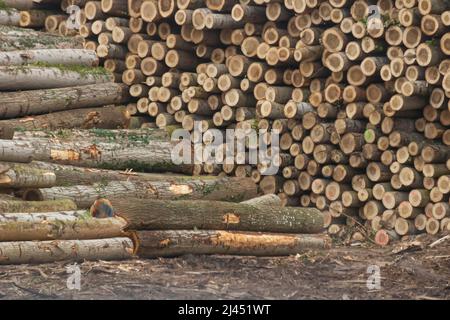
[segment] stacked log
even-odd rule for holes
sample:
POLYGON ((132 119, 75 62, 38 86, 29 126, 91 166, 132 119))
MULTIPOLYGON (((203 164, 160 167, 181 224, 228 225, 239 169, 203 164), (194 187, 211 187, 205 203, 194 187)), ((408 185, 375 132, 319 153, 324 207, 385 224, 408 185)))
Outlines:
POLYGON ((2 0, 0 7, 0 25, 2 25, 38 29, 42 29, 48 32, 57 33, 66 36, 71 36, 76 34, 76 30, 73 28, 66 28, 67 21, 75 18, 75 12, 67 10, 68 6, 67 1, 52 1, 30 0, 2 0))
POLYGON ((325 213, 325 224, 330 234, 345 235, 354 240, 377 233, 376 241, 381 244, 402 236, 425 232, 434 234, 449 227, 448 152, 449 144, 449 37, 449 4, 429 0, 411 1, 246 1, 239 3, 232 1, 130 1, 127 13, 118 9, 117 18, 107 21, 108 14, 101 11, 98 3, 91 3, 89 7, 96 12, 84 25, 92 31, 95 23, 97 35, 88 31, 89 47, 95 47, 109 69, 121 74, 122 81, 130 86, 130 93, 138 101, 128 106, 132 113, 150 115, 159 127, 181 127, 191 132, 198 122, 203 133, 213 129, 239 128, 248 130, 255 127, 268 132, 276 130, 280 135, 280 169, 277 176, 264 176, 265 163, 250 167, 248 163, 215 165, 205 164, 195 170, 199 173, 217 174, 222 169, 225 174, 252 177, 263 193, 279 195, 284 204, 317 208, 325 213))
MULTIPOLYGON (((282 208, 280 199, 276 196, 266 196, 261 197, 238 203, 200 200, 194 201, 181 200, 175 201, 121 198, 114 197, 106 210, 110 210, 123 217, 129 222, 128 228, 134 235, 137 255, 144 258, 173 257, 188 254, 218 254, 264 256, 276 256, 293 255, 312 249, 326 249, 330 247, 330 240, 328 236, 323 234, 316 234, 323 230, 323 216, 319 210, 312 208, 282 208)), ((91 209, 92 216, 98 214, 106 209, 94 205, 91 209)))

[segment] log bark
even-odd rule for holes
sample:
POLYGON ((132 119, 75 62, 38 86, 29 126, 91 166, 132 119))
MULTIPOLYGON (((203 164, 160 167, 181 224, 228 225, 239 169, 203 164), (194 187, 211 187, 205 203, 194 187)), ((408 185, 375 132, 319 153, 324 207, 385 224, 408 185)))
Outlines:
POLYGON ((83 45, 84 39, 81 37, 67 37, 46 33, 36 31, 29 29, 10 27, 0 25, 0 51, 32 50, 33 49, 83 49, 83 45))
POLYGON ((96 67, 99 63, 99 60, 94 51, 82 49, 42 49, 38 50, 21 50, 9 52, 0 52, 0 65, 4 66, 21 65, 36 63, 42 63, 55 65, 76 66, 96 67))
POLYGON ((328 249, 330 246, 330 239, 325 235, 300 235, 286 234, 282 235, 278 234, 242 232, 216 231, 200 231, 182 230, 180 231, 142 231, 136 232, 138 243, 137 255, 142 258, 173 257, 189 254, 205 255, 220 254, 231 255, 254 256, 285 256, 298 254, 306 250, 323 249, 328 249))
POLYGON ((133 242, 128 238, 111 238, 109 239, 85 240, 70 240, 32 241, 4 242, 0 243, 0 264, 32 264, 47 263, 59 261, 110 260, 121 260, 133 258, 133 242))
MULTIPOLYGON (((137 133, 128 133, 124 131, 106 131, 102 130, 82 131, 71 131, 70 137, 56 132, 47 137, 33 138, 22 140, 13 140, 17 145, 34 149, 33 160, 42 161, 86 167, 119 170, 132 169, 136 171, 153 172, 167 172, 192 173, 192 165, 178 165, 172 161, 172 153, 177 142, 171 142, 166 131, 162 130, 142 130, 137 133)), ((0 146, 6 141, 0 141, 0 146)))
POLYGON ((7 212, 10 213, 22 213, 45 212, 53 212, 58 210, 63 211, 70 211, 78 209, 76 205, 72 200, 68 199, 59 199, 61 200, 43 201, 32 201, 10 200, 0 200, 0 212, 3 213, 7 212))
POLYGON ((8 164, 6 163, 2 165, 5 167, 0 174, 0 188, 9 188, 13 189, 24 188, 49 188, 54 186, 56 181, 56 176, 52 171, 33 168, 25 164, 8 164))
MULTIPOLYGON (((107 107, 89 108, 63 111, 31 117, 6 120, 0 120, 0 126, 1 132, 0 137, 6 139, 11 139, 15 131, 36 130, 52 130, 78 128, 87 129, 108 129, 127 128, 130 122, 130 116, 127 111, 125 106, 105 106, 107 107)), ((19 144, 15 147, 25 147, 25 150, 35 147, 27 147, 21 142, 17 142, 19 144)), ((0 160, 5 161, 11 161, 22 162, 13 158, 7 160, 0 156, 0 160)), ((1 141, 0 146, 6 146, 5 141, 1 141)), ((12 154, 17 154, 21 150, 16 150, 12 154)), ((16 142, 9 142, 14 145, 16 142)))
POLYGON ((125 232, 123 231, 126 227, 127 223, 124 219, 119 217, 99 219, 91 217, 87 211, 60 211, 62 212, 39 213, 8 213, 0 214, 0 242, 8 241, 65 240, 78 240, 97 239, 121 237, 125 236, 125 232))
POLYGON ((71 70, 69 66, 67 70, 56 67, 47 67, 25 66, 16 67, 12 66, 0 66, 0 90, 5 90, 9 91, 18 90, 44 89, 70 87, 80 85, 99 84, 113 81, 112 75, 100 69, 93 69, 79 70, 75 69, 71 70))
POLYGON ((112 204, 116 213, 120 214, 130 222, 129 230, 185 230, 197 228, 208 230, 239 230, 265 232, 300 233, 317 233, 323 230, 323 215, 315 208, 284 208, 269 206, 256 206, 238 203, 206 201, 202 200, 194 201, 177 201, 134 199, 128 198, 126 199, 113 199, 112 204))
POLYGON ((27 190, 24 195, 24 200, 39 200, 39 201, 63 199, 70 199, 74 201, 79 208, 89 208, 95 200, 102 197, 111 198, 119 198, 124 199, 129 198, 152 199, 177 200, 186 199, 194 200, 198 199, 207 200, 234 201, 240 201, 254 198, 256 195, 256 185, 248 178, 193 178, 176 181, 171 181, 168 176, 164 181, 114 181, 96 184, 89 186, 55 187, 51 188, 27 190))
POLYGON ((40 90, 35 90, 11 92, 4 92, 0 93, 0 100, 2 103, 0 106, 0 118, 3 119, 51 113, 52 112, 68 110, 102 106, 110 104, 120 104, 125 103, 129 100, 128 87, 122 84, 110 83, 103 84, 97 84, 64 88, 40 90))
POLYGON ((1 9, 0 10, 0 25, 13 26, 18 27, 20 24, 20 15, 19 11, 9 8, 5 9, 7 10, 1 9))

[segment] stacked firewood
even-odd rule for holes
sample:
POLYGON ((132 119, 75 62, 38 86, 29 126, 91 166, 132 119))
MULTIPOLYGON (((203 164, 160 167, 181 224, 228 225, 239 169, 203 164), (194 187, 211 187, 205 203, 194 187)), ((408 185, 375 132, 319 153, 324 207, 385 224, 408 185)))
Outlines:
POLYGON ((0 26, 0 36, 2 40, 0 44, 0 128, 2 138, 11 138, 14 130, 88 128, 101 128, 108 129, 127 128, 134 125, 128 112, 126 106, 120 105, 129 101, 128 87, 123 84, 114 83, 113 75, 99 66, 99 59, 94 51, 83 49, 83 39, 79 37, 65 37, 28 29, 0 26))
MULTIPOLYGON (((121 217, 107 217, 100 219, 92 216, 85 210, 77 210, 77 205, 70 198, 45 201, 25 201, 13 196, 33 188, 51 188, 57 184, 57 178, 54 171, 19 162, 1 162, 0 167, 0 264, 41 263, 63 260, 79 261, 104 259, 109 260, 118 260, 132 257, 134 250, 132 240, 125 234, 124 230, 127 226, 127 222, 121 217)), ((16 161, 25 160, 16 157, 16 161)))
POLYGON ((192 132, 195 122, 201 123, 201 130, 230 128, 274 130, 280 133, 280 156, 275 159, 281 168, 277 176, 264 176, 265 163, 254 167, 245 164, 220 166, 205 164, 194 171, 214 174, 223 171, 231 175, 252 177, 264 193, 278 193, 284 204, 318 208, 324 212, 329 233, 348 236, 356 241, 377 232, 376 241, 382 245, 400 236, 424 232, 435 234, 450 227, 449 187, 449 81, 450 5, 445 1, 424 0, 414 1, 247 1, 131 0, 115 0, 110 13, 105 12, 103 1, 85 3, 84 12, 88 19, 83 29, 89 41, 86 46, 96 49, 105 66, 130 86, 130 94, 138 100, 128 110, 153 117, 159 127, 181 127, 192 132))
POLYGON ((192 167, 170 164, 174 146, 165 130, 98 130, 71 130, 69 134, 59 131, 18 131, 11 140, 0 140, 0 221, 0 264, 39 263, 61 260, 113 260, 129 258, 135 253, 140 257, 158 257, 188 254, 224 254, 273 256, 296 254, 308 249, 328 249, 330 242, 327 235, 317 233, 323 231, 323 216, 319 210, 312 208, 281 208, 281 200, 273 194, 257 198, 257 186, 250 178, 226 177, 194 177, 169 174, 165 172, 189 173, 192 167), (131 165, 151 173, 136 173, 129 170, 131 165), (108 167, 115 170, 101 169, 108 167))
POLYGON ((66 21, 71 17, 67 13, 68 1, 50 0, 2 0, 0 3, 0 25, 30 28, 37 29, 44 29, 49 32, 52 32, 67 36, 76 34, 77 30, 74 28, 66 28, 66 21))

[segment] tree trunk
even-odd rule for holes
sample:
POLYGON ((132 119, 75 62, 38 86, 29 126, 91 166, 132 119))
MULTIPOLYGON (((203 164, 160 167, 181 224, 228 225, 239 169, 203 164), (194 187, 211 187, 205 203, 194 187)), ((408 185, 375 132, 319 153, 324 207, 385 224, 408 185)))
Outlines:
MULTIPOLYGON (((98 66, 99 60, 94 51, 82 49, 41 49, 37 50, 21 50, 9 52, 0 52, 0 65, 4 66, 11 65, 24 65, 34 63, 41 63, 57 65, 63 65, 68 66, 72 65, 79 66, 94 67, 98 66)), ((0 12, 0 20, 1 18, 1 10, 0 12)))
MULTIPOLYGON (((28 163, 32 161, 34 150, 32 147, 29 147, 22 143, 14 141, 4 140, 0 142, 0 160, 2 161, 13 162, 28 163)), ((11 130, 4 130, 0 126, 2 136, 7 133, 11 139, 15 131, 11 130)))
POLYGON ((62 69, 58 67, 46 67, 24 66, 17 67, 9 66, 0 67, 0 90, 7 90, 11 91, 20 90, 44 89, 70 87, 80 85, 98 84, 108 82, 112 82, 113 78, 111 74, 106 72, 101 69, 92 69, 78 70, 62 69))
POLYGON ((15 27, 19 26, 20 20, 20 15, 19 11, 12 9, 8 8, 5 10, 0 10, 0 25, 11 26, 15 26, 15 27))
POLYGON ((241 203, 256 206, 282 206, 282 202, 279 196, 272 194, 268 194, 270 195, 266 195, 255 198, 241 202, 241 203))
POLYGON ((11 241, 60 240, 71 240, 76 239, 80 240, 89 239, 98 239, 120 237, 124 236, 124 229, 128 223, 121 217, 99 219, 91 217, 87 211, 72 211, 68 212, 32 213, 10 213, 0 214, 0 242, 11 241))
POLYGON ((10 213, 22 213, 43 212, 66 211, 70 211, 78 209, 76 205, 72 200, 68 199, 59 199, 61 200, 43 201, 32 201, 10 200, 0 200, 0 212, 3 213, 7 212, 10 213))
POLYGON ((187 199, 194 200, 198 199, 207 200, 238 201, 250 199, 256 196, 256 186, 251 179, 245 178, 187 178, 183 181, 170 181, 169 176, 164 181, 108 181, 89 186, 56 187, 44 189, 35 189, 27 190, 24 195, 24 199, 29 200, 41 200, 72 199, 79 208, 89 208, 97 199, 102 197, 111 198, 120 198, 124 199, 129 198, 154 199, 175 200, 187 199))
POLYGON ((83 49, 83 45, 84 39, 81 37, 65 37, 36 31, 29 29, 10 27, 0 25, 0 51, 13 51, 20 50, 43 49, 83 49))
POLYGON ((130 223, 129 230, 185 230, 197 228, 208 230, 236 230, 270 232, 297 233, 316 233, 323 230, 323 217, 320 211, 314 208, 284 208, 269 206, 253 206, 248 204, 199 200, 193 201, 178 201, 156 200, 125 198, 127 199, 111 199, 113 206, 117 213, 124 216, 130 223))
MULTIPOLYGON (((76 128, 89 129, 95 128, 102 129, 108 129, 127 128, 130 121, 130 117, 126 110, 126 106, 105 106, 107 107, 90 108, 62 111, 38 116, 19 119, 4 120, 0 121, 0 126, 1 132, 0 137, 4 139, 10 139, 14 136, 14 131, 35 130, 51 130, 76 128)), ((36 147, 25 141, 9 141, 11 142, 0 141, 0 148, 7 143, 14 145, 14 147, 21 147, 36 149, 36 147)), ((0 160, 5 161, 12 161, 21 162, 13 158, 7 160, 0 156, 0 160)), ((20 149, 12 150, 14 155, 26 149, 18 150, 20 149)), ((43 158, 36 158, 37 161, 43 158)))
MULTIPOLYGON (((170 142, 166 132, 159 130, 144 130, 142 136, 135 134, 128 134, 122 131, 113 131, 93 130, 88 133, 80 131, 70 131, 70 138, 56 132, 53 138, 32 139, 20 141, 14 140, 17 145, 26 146, 34 149, 33 159, 35 160, 74 165, 84 167, 111 169, 119 170, 132 169, 136 171, 153 172, 171 172, 192 173, 192 165, 177 165, 172 160, 172 152, 176 143, 170 142), (161 134, 166 137, 161 138, 161 134)), ((4 142, 0 141, 0 148, 4 142)))
POLYGON ((52 112, 101 106, 112 104, 119 104, 126 103, 129 98, 127 85, 122 84, 108 83, 96 84, 64 88, 10 92, 4 92, 0 93, 0 101, 2 101, 0 108, 0 118, 3 119, 21 117, 31 115, 47 114, 52 112))
POLYGON ((0 188, 10 188, 14 189, 23 188, 49 188, 54 186, 56 181, 56 175, 51 171, 33 168, 26 164, 5 164, 6 168, 9 166, 8 170, 0 173, 0 188))
POLYGON ((294 255, 312 249, 326 249, 330 247, 330 239, 325 235, 313 235, 275 234, 243 232, 213 231, 197 231, 187 230, 171 231, 139 231, 135 233, 138 241, 137 255, 141 258, 174 257, 188 254, 209 255, 217 254, 232 255, 257 256, 283 256, 294 255))
POLYGON ((111 238, 109 239, 83 240, 63 240, 41 241, 32 241, 4 242, 0 243, 0 264, 30 264, 47 263, 59 261, 108 260, 120 260, 133 258, 133 242, 128 238, 111 238))

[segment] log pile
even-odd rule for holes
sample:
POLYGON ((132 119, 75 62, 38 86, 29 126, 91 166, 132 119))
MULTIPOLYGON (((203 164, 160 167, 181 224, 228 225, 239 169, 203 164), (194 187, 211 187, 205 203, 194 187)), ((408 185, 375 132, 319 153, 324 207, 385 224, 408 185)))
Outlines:
MULTIPOLYGON (((412 1, 321 1, 287 0, 283 1, 179 0, 115 0, 115 19, 103 10, 103 2, 87 2, 83 12, 91 11, 85 25, 89 48, 95 48, 109 70, 119 73, 137 102, 128 108, 133 112, 152 116, 159 127, 176 126, 192 131, 196 122, 201 122, 201 130, 234 128, 272 130, 279 132, 281 154, 277 161, 281 166, 278 176, 264 176, 265 164, 254 167, 243 164, 221 166, 224 173, 239 176, 251 176, 263 192, 278 194, 286 205, 316 207, 324 212, 329 233, 357 240, 377 232, 376 242, 383 244, 402 236, 425 232, 433 234, 449 228, 449 117, 450 75, 449 71, 450 5, 445 1, 424 0, 412 1)), ((196 172, 218 174, 220 167, 206 164, 196 172)))
POLYGON ((195 201, 181 200, 177 201, 121 198, 114 196, 106 207, 100 207, 94 204, 91 209, 91 215, 95 216, 105 211, 114 211, 117 215, 125 218, 129 223, 128 227, 135 240, 137 255, 142 258, 173 257, 188 254, 200 254, 205 255, 218 254, 264 256, 276 256, 293 255, 312 249, 326 249, 330 247, 330 238, 324 234, 319 234, 323 229, 323 216, 320 211, 314 208, 281 208, 281 199, 275 195, 267 195, 239 203, 199 200, 195 201))

